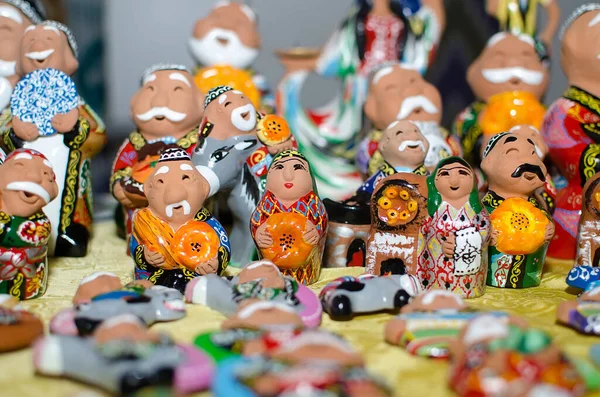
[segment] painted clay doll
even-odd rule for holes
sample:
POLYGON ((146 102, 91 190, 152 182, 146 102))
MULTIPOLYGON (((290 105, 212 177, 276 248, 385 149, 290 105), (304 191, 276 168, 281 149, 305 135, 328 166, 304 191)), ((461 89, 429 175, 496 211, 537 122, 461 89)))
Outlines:
POLYGON ((320 324, 322 311, 321 304, 313 292, 290 276, 283 276, 281 272, 273 262, 265 260, 248 263, 237 276, 229 279, 213 274, 197 277, 187 284, 185 295, 188 302, 207 306, 220 312, 226 316, 233 314, 240 303, 247 299, 255 298, 265 300, 274 300, 286 303, 298 311, 306 327, 316 327, 320 324))
POLYGON ((566 180, 566 186, 558 191, 554 216, 557 230, 548 250, 548 258, 557 261, 566 261, 570 264, 576 256, 577 222, 581 214, 582 200, 582 187, 600 168, 600 157, 599 153, 600 135, 597 125, 600 121, 600 87, 597 78, 599 68, 597 64, 598 60, 595 53, 597 42, 594 38, 600 28, 600 4, 588 4, 578 8, 568 19, 561 32, 561 65, 569 84, 562 97, 556 100, 548 109, 541 132, 549 148, 549 156, 561 175, 566 180))
POLYGON ((42 322, 37 316, 22 308, 18 299, 11 295, 5 294, 0 294, 0 353, 17 350, 28 347, 38 338, 44 334, 44 327, 42 322))
POLYGON ((557 321, 564 325, 572 328, 584 334, 600 336, 600 327, 598 327, 597 319, 600 312, 600 286, 598 283, 590 284, 584 292, 578 296, 576 300, 571 300, 560 303, 557 308, 557 321))
POLYGON ((587 181, 583 189, 582 200, 583 198, 582 214, 579 223, 577 238, 577 248, 576 265, 583 266, 597 267, 600 266, 600 241, 596 238, 600 225, 600 174, 596 174, 587 181))
POLYGON ((198 64, 194 79, 200 90, 204 93, 217 86, 227 85, 244 93, 261 113, 268 114, 273 113, 274 107, 274 99, 265 76, 255 73, 251 66, 260 53, 261 39, 255 13, 247 4, 225 2, 217 2, 208 15, 196 21, 192 36, 189 40, 189 47, 192 55, 198 64))
POLYGON ((113 166, 110 187, 113 194, 126 211, 126 229, 128 236, 131 232, 131 218, 135 209, 147 206, 147 201, 143 189, 143 184, 148 176, 152 173, 162 151, 171 147, 179 147, 185 150, 191 155, 198 138, 198 128, 202 115, 202 94, 194 84, 191 73, 182 65, 170 64, 157 64, 148 68, 142 75, 140 87, 131 100, 131 114, 136 128, 125 141, 117 153, 113 166))
POLYGON ((417 247, 420 228, 427 216, 427 185, 425 176, 409 173, 396 173, 381 180, 377 185, 370 201, 371 218, 372 222, 367 247, 366 269, 368 273, 376 275, 395 274, 417 274, 418 256, 417 247))
POLYGON ((130 251, 135 263, 135 279, 147 279, 156 284, 178 289, 183 292, 188 281, 199 275, 214 273, 219 274, 227 267, 231 253, 228 236, 221 224, 202 206, 211 191, 208 181, 193 165, 188 154, 182 148, 170 148, 163 151, 156 165, 156 169, 144 182, 144 191, 148 200, 148 207, 136 211, 133 218, 133 232, 130 241, 130 251))
POLYGON ((264 192, 266 174, 273 155, 282 150, 293 147, 294 143, 293 138, 285 120, 273 115, 260 119, 253 105, 244 94, 227 86, 219 86, 210 91, 206 96, 204 113, 200 128, 199 141, 192 158, 195 165, 203 168, 214 192, 223 191, 233 218, 231 237, 232 244, 235 248, 232 259, 232 266, 242 267, 251 261, 255 254, 255 246, 248 229, 251 215, 264 192))
POLYGON ((240 304, 235 312, 220 325, 223 330, 234 329, 266 330, 270 329, 297 328, 303 328, 304 325, 300 316, 295 309, 285 303, 276 301, 268 301, 257 299, 246 299, 240 304))
POLYGON ((472 169, 465 160, 458 157, 449 157, 440 161, 434 171, 427 179, 428 189, 428 217, 422 226, 419 241, 419 254, 417 274, 424 289, 431 288, 445 289, 467 298, 475 298, 484 294, 487 274, 487 248, 489 232, 491 227, 489 216, 479 201, 476 179, 472 169))
POLYGON ((303 284, 312 284, 318 280, 320 273, 327 229, 327 216, 325 208, 317 193, 309 163, 299 151, 287 150, 275 155, 267 175, 265 193, 252 215, 250 224, 252 236, 262 257, 272 261, 281 269, 284 275, 290 275, 303 284))
POLYGON ((488 249, 488 268, 487 285, 506 288, 524 288, 540 285, 542 271, 547 248, 555 229, 553 219, 536 198, 532 196, 535 191, 544 185, 547 173, 545 165, 536 153, 534 142, 518 133, 501 133, 492 137, 484 151, 481 167, 489 184, 489 190, 482 200, 483 205, 490 215, 492 223, 491 239, 488 249))
MULTIPOLYGON (((19 118, 36 109, 30 106, 21 109, 22 113, 12 115, 12 120, 4 126, 3 144, 10 151, 22 147, 37 150, 45 155, 53 165, 59 189, 59 199, 52 202, 43 209, 51 221, 52 233, 48 247, 50 255, 58 256, 79 257, 86 255, 92 230, 93 214, 92 205, 91 160, 106 144, 105 126, 96 113, 80 98, 74 98, 77 107, 65 113, 55 115, 51 121, 52 128, 57 132, 51 135, 43 135, 37 124, 19 118)), ((18 71, 24 80, 32 73, 40 73, 47 68, 52 68, 69 76, 73 75, 78 69, 78 48, 74 36, 66 26, 54 21, 46 21, 39 25, 27 28, 21 43, 18 71)), ((33 86, 39 89, 43 86, 33 82, 33 86)), ((60 88, 53 97, 61 93, 60 88)))
POLYGON ((10 294, 22 300, 36 298, 43 295, 47 287, 48 275, 47 246, 51 231, 50 221, 43 211, 42 208, 58 196, 58 188, 52 166, 45 156, 36 151, 28 149, 19 149, 12 152, 0 168, 0 293, 10 294))

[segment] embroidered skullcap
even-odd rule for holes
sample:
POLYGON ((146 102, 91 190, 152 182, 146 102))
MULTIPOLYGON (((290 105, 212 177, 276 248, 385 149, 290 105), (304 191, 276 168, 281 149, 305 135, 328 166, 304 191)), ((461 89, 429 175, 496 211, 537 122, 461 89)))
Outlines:
POLYGON ((217 86, 208 91, 208 92, 205 97, 204 103, 204 107, 206 110, 206 108, 210 103, 221 95, 227 92, 232 91, 233 91, 233 88, 229 86, 217 86))
POLYGON ((176 161, 180 161, 185 160, 192 161, 189 155, 184 149, 177 147, 172 148, 168 148, 162 151, 159 158, 159 163, 163 162, 176 161))
POLYGON ((156 72, 161 71, 165 71, 170 70, 186 72, 191 75, 191 71, 185 66, 180 64, 168 63, 158 63, 149 67, 143 72, 140 84, 142 87, 146 81, 149 77, 151 75, 156 72))
POLYGON ((5 3, 13 6, 17 8, 30 20, 35 24, 41 23, 46 17, 46 12, 45 8, 40 0, 2 0, 0 3, 5 3))
POLYGON ((501 132, 491 137, 490 140, 486 146, 483 153, 482 159, 486 157, 501 138, 505 136, 511 134, 508 132, 501 132))
POLYGON ((77 58, 79 54, 78 50, 78 46, 74 36, 69 28, 65 25, 56 21, 48 20, 41 23, 41 26, 46 26, 53 27, 64 33, 67 38, 69 46, 71 49, 75 57, 77 58))
POLYGON ((562 41, 567 30, 573 22, 585 13, 596 10, 600 10, 600 3, 589 3, 580 6, 573 11, 563 24, 560 30, 559 35, 559 39, 562 41))

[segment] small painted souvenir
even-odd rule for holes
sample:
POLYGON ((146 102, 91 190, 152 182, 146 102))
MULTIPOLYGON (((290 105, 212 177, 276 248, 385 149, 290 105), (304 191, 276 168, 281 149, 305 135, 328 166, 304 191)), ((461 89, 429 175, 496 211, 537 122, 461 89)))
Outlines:
POLYGON ((130 239, 130 249, 135 265, 135 278, 151 281, 156 284, 184 291, 187 283, 196 276, 212 273, 220 274, 227 267, 231 253, 228 236, 224 228, 203 206, 211 188, 205 175, 194 166, 188 154, 182 148, 169 148, 162 152, 154 171, 144 182, 144 191, 149 203, 148 207, 137 210, 133 217, 133 233, 130 239))
POLYGON ((57 197, 58 189, 52 165, 45 156, 35 150, 19 149, 10 154, 0 168, 0 293, 10 294, 22 300, 40 297, 45 293, 48 280, 48 265, 47 256, 51 225, 42 208, 57 197))
POLYGON ((221 328, 224 330, 240 328, 254 330, 263 330, 289 328, 303 328, 304 324, 300 316, 296 310, 286 303, 273 300, 263 300, 252 298, 241 302, 234 313, 222 323, 221 328))
POLYGON ((282 133, 289 131, 282 118, 275 119, 276 124, 281 126, 281 131, 276 134, 269 133, 267 125, 259 123, 259 116, 249 99, 239 91, 226 86, 220 86, 210 90, 205 99, 205 107, 198 144, 193 155, 193 162, 205 171, 211 186, 211 194, 225 190, 225 195, 220 197, 226 198, 233 218, 233 226, 230 236, 232 244, 235 248, 232 259, 232 266, 243 267, 255 258, 255 246, 248 229, 251 216, 264 192, 265 180, 272 156, 280 151, 293 147, 294 141, 290 133, 286 138, 282 133), (264 137, 277 135, 276 143, 262 144, 257 135, 264 137))
POLYGON ((147 177, 153 172, 161 152, 167 148, 179 147, 185 150, 191 155, 198 138, 198 129, 202 116, 202 105, 203 95, 194 84, 192 74, 185 66, 173 64, 155 64, 143 72, 140 87, 131 100, 131 112, 136 128, 125 141, 119 150, 114 161, 110 183, 110 188, 114 196, 124 208, 126 215, 124 225, 128 236, 131 234, 131 218, 135 209, 147 206, 147 201, 143 189, 143 185, 147 177), (156 102, 162 106, 155 106, 156 102))
POLYGON ((399 63, 384 64, 372 74, 369 90, 364 107, 365 116, 370 120, 374 128, 363 141, 359 144, 356 157, 356 163, 361 173, 372 176, 381 167, 383 160, 381 153, 378 149, 378 145, 384 130, 396 120, 410 120, 418 127, 429 142, 429 148, 424 163, 427 168, 432 169, 442 158, 460 154, 460 144, 440 125, 442 117, 442 99, 437 88, 425 80, 416 70, 399 63))
POLYGON ((381 311, 391 311, 398 310, 408 303, 411 297, 416 295, 420 291, 419 282, 415 276, 407 275, 374 276, 367 274, 358 277, 344 276, 330 282, 322 289, 319 295, 324 310, 329 314, 331 319, 339 321, 352 319, 355 315, 375 313, 381 311))
MULTIPOLYGON (((370 74, 382 64, 390 61, 403 63, 423 74, 431 62, 445 25, 445 14, 443 2, 439 0, 409 1, 398 0, 357 0, 357 6, 331 37, 321 50, 292 49, 277 52, 286 71, 278 86, 277 107, 281 115, 287 119, 298 141, 300 150, 317 171, 317 184, 323 196, 337 201, 349 198, 362 182, 353 161, 355 144, 363 122, 363 105, 367 97, 370 74), (318 109, 305 109, 301 100, 302 87, 312 71, 324 77, 341 79, 342 91, 328 104, 318 109)), ((385 128, 389 123, 378 128, 385 128)))
POLYGON ((600 267, 584 266, 574 266, 569 272, 566 279, 567 286, 585 290, 593 283, 600 281, 600 267))
POLYGON ((427 179, 428 189, 428 217, 422 226, 419 238, 417 275, 423 289, 432 288, 446 289, 466 298, 475 298, 484 294, 487 274, 487 245, 491 226, 489 217, 479 200, 476 178, 472 169, 466 161, 458 157, 449 157, 440 161, 434 171, 427 179))
POLYGON ((202 352, 190 345, 175 343, 168 335, 150 332, 135 315, 122 315, 102 324, 90 338, 64 335, 52 335, 44 337, 36 342, 33 349, 33 365, 38 374, 56 377, 65 377, 100 388, 117 395, 132 395, 142 389, 153 389, 166 386, 178 395, 202 391, 209 387, 214 371, 213 362, 202 352))
POLYGON ((229 86, 244 93, 261 113, 273 113, 274 107, 274 98, 265 76, 255 72, 252 66, 260 52, 261 40, 255 13, 247 4, 233 3, 226 1, 216 3, 210 13, 204 17, 196 21, 192 35, 188 41, 191 54, 198 64, 194 79, 197 85, 203 93, 208 93, 213 87, 225 85, 229 86))
POLYGON ((73 298, 73 304, 75 305, 88 303, 96 296, 106 293, 119 290, 123 288, 123 286, 118 276, 109 272, 95 272, 81 279, 79 286, 73 298))
POLYGON ((600 227, 600 174, 596 174, 586 182, 583 191, 582 199, 583 199, 582 213, 579 221, 579 225, 577 237, 577 248, 576 265, 589 267, 596 267, 600 266, 600 242, 597 237, 598 230, 600 227))
POLYGON ((25 310, 18 306, 18 301, 13 296, 5 294, 0 294, 0 353, 17 350, 28 347, 38 338, 43 335, 44 329, 42 321, 35 315, 25 310))
POLYGON ((249 263, 237 276, 230 279, 222 277, 215 274, 209 274, 194 278, 186 287, 185 296, 187 302, 204 305, 220 312, 226 316, 233 314, 240 303, 247 299, 255 299, 279 301, 287 304, 294 308, 300 315, 306 327, 312 328, 320 325, 322 312, 321 304, 315 295, 308 287, 299 283, 291 276, 283 276, 281 272, 273 262, 266 260, 249 263))
POLYGON ((491 138, 484 151, 481 166, 489 185, 489 192, 482 198, 482 203, 490 215, 492 226, 491 238, 488 250, 488 268, 487 285, 505 288, 525 288, 540 285, 546 250, 555 230, 554 223, 550 215, 533 195, 536 190, 544 186, 547 173, 545 165, 536 153, 534 142, 519 134, 507 133, 500 133, 491 138))
POLYGON ((450 375, 449 381, 452 389, 460 396, 517 396, 561 396, 578 397, 584 395, 586 387, 583 379, 578 372, 575 364, 552 342, 552 337, 541 330, 532 328, 513 322, 511 318, 500 319, 487 314, 478 316, 466 326, 452 348, 450 375))
MULTIPOLYGON (((45 136, 34 123, 20 119, 22 113, 11 115, 12 119, 3 129, 3 137, 2 142, 8 152, 20 147, 37 150, 46 156, 53 165, 57 178, 59 199, 48 204, 44 209, 52 225, 52 231, 48 246, 50 255, 72 257, 81 257, 87 254, 92 231, 93 215, 92 203, 91 160, 106 144, 105 126, 97 114, 79 96, 78 101, 71 103, 67 109, 77 106, 66 113, 59 113, 52 117, 51 126, 57 133, 45 136)), ((47 74, 42 69, 53 68, 71 77, 78 69, 78 48, 74 36, 66 26, 54 21, 45 21, 39 25, 27 27, 21 44, 18 71, 21 76, 32 74, 47 74)), ((69 102, 77 99, 70 93, 69 102)))
POLYGON ((557 310, 557 321, 562 324, 573 328, 581 333, 586 334, 600 336, 600 323, 598 320, 600 317, 600 285, 590 288, 586 288, 586 290, 574 300, 566 301, 559 304, 557 310))
POLYGON ((420 228, 427 217, 427 185, 425 176, 409 173, 396 173, 383 179, 378 183, 372 196, 370 206, 372 223, 367 248, 366 271, 371 274, 377 275, 398 274, 417 274, 418 256, 417 248, 420 228))
POLYGON ((560 33, 561 45, 560 53, 562 69, 567 78, 569 86, 562 95, 548 108, 541 133, 549 148, 549 156, 567 185, 558 191, 554 216, 557 230, 548 250, 548 258, 554 261, 565 261, 570 264, 576 256, 578 231, 577 225, 584 202, 582 196, 582 188, 589 179, 593 177, 600 168, 600 157, 599 153, 600 135, 597 126, 600 120, 600 86, 597 78, 599 69, 596 51, 597 41, 593 38, 600 29, 600 5, 590 3, 577 8, 568 18, 560 33))
POLYGON ((376 185, 385 177, 397 173, 412 173, 420 175, 426 175, 429 173, 423 164, 429 149, 429 141, 412 121, 403 120, 401 121, 393 121, 385 130, 382 135, 378 146, 378 150, 381 155, 379 170, 369 177, 357 191, 358 196, 364 195, 369 198, 375 189, 376 185))
POLYGON ((327 212, 317 193, 310 165, 304 156, 296 150, 286 150, 274 156, 267 175, 264 195, 252 215, 250 224, 252 236, 259 251, 260 256, 275 263, 285 275, 293 276, 300 283, 308 285, 317 281, 320 274, 327 230, 327 212))

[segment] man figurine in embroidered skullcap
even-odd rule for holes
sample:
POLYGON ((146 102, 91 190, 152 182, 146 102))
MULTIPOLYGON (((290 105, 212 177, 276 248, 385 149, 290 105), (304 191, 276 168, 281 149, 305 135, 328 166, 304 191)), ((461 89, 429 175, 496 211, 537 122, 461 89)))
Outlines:
MULTIPOLYGON (((49 244, 49 255, 73 257, 86 256, 92 229, 92 219, 91 158, 99 152, 106 143, 105 126, 98 116, 80 97, 79 106, 66 113, 58 113, 51 119, 52 127, 59 133, 41 137, 36 124, 21 120, 16 115, 5 125, 3 142, 9 152, 20 147, 34 149, 44 154, 52 163, 56 172, 60 199, 45 206, 45 213, 50 218, 53 229, 49 244)), ((40 69, 53 68, 72 76, 78 69, 78 47, 72 32, 64 25, 55 21, 45 21, 37 25, 32 25, 26 28, 21 43, 19 60, 17 71, 22 76, 40 69)))
POLYGON ((137 128, 130 134, 121 147, 115 158, 110 185, 112 193, 124 208, 127 234, 131 233, 131 217, 135 209, 147 206, 147 201, 143 189, 144 181, 152 171, 162 151, 170 147, 179 147, 191 154, 197 142, 199 125, 202 117, 203 105, 203 95, 195 85, 191 73, 185 66, 174 64, 156 64, 147 69, 142 75, 140 87, 131 100, 131 116, 137 128))
POLYGON ((148 207, 137 210, 133 217, 133 228, 130 240, 130 250, 135 263, 135 279, 149 279, 156 284, 178 289, 183 292, 187 282, 198 275, 213 273, 220 274, 228 264, 231 252, 228 237, 223 227, 203 206, 206 199, 211 193, 211 187, 204 175, 205 169, 201 167, 195 167, 186 151, 181 148, 166 148, 161 154, 154 170, 147 178, 144 184, 144 189, 148 202, 148 207))

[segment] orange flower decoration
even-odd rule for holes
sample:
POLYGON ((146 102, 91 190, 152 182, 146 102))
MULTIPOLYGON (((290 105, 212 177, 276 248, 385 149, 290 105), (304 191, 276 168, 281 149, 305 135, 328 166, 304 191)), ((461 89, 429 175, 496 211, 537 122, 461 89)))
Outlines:
POLYGON ((189 221, 178 229, 173 238, 171 246, 173 257, 178 264, 194 271, 197 265, 217 257, 220 244, 219 237, 211 226, 204 222, 196 221, 189 221))
POLYGON ((377 200, 378 217, 389 226, 395 226, 409 223, 411 221, 416 217, 418 206, 418 204, 416 200, 410 196, 410 192, 404 188, 393 186, 389 186, 383 191, 383 195, 377 200))
POLYGON ((519 255, 533 253, 544 244, 546 229, 550 221, 544 213, 527 200, 520 198, 508 198, 501 203, 490 215, 493 228, 498 231, 498 235, 496 247, 499 251, 511 255, 519 255))
POLYGON ((244 70, 225 65, 216 65, 218 66, 207 67, 199 70, 194 77, 195 82, 198 88, 205 94, 211 89, 218 86, 225 85, 229 86, 244 93, 258 110, 260 103, 261 95, 254 83, 251 74, 244 70))
POLYGON ((512 91, 494 95, 490 99, 485 109, 479 118, 478 122, 485 135, 494 135, 501 132, 508 131, 513 127, 518 125, 527 124, 532 126, 540 130, 545 112, 544 106, 537 100, 533 94, 526 92, 512 91))
POLYGON ((275 145, 284 142, 290 138, 291 134, 290 128, 284 118, 273 114, 269 114, 260 120, 257 127, 257 136, 261 142, 267 145, 275 145))
POLYGON ((266 259, 270 260, 282 269, 292 269, 304 266, 307 262, 311 254, 314 247, 304 241, 303 236, 306 230, 306 224, 307 220, 304 216, 294 213, 277 213, 269 217, 266 222, 268 226, 267 229, 273 239, 273 246, 261 250, 262 256, 266 259))

